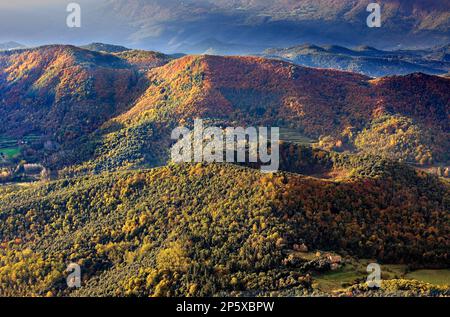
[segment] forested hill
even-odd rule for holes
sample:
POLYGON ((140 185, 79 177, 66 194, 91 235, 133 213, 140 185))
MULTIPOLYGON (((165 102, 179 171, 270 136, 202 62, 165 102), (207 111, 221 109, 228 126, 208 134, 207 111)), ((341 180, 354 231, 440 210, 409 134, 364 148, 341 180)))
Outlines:
MULTIPOLYGON (((0 52, 0 115, 3 119, 0 129, 0 133, 6 133, 24 135, 31 132, 43 134, 50 136, 56 141, 63 143, 93 131, 107 120, 127 110, 129 106, 145 87, 146 84, 133 60, 127 61, 128 54, 121 58, 111 54, 96 52, 71 46, 57 45, 52 45, 29 49, 0 52)), ((165 59, 163 54, 153 58, 153 66, 160 65, 155 58, 165 59)))
POLYGON ((167 150, 170 145, 170 130, 177 125, 191 125, 194 118, 206 118, 211 125, 230 126, 251 126, 260 125, 286 127, 314 140, 318 140, 319 146, 327 150, 363 152, 424 165, 448 161, 449 149, 450 79, 420 74, 388 77, 373 80, 365 76, 342 71, 307 68, 280 61, 254 57, 223 57, 206 55, 182 57, 147 72, 148 88, 127 111, 110 121, 91 138, 96 150, 87 164, 92 168, 110 170, 136 162, 153 165, 167 161, 167 150), (122 138, 125 134, 131 142, 124 143, 122 138))
MULTIPOLYGON (((448 262, 448 211, 450 207, 449 186, 425 174, 406 172, 404 180, 387 176, 331 181, 292 174, 263 174, 255 170, 226 164, 198 165, 185 164, 140 171, 132 171, 62 180, 23 188, 11 186, 0 188, 0 264, 0 295, 18 295, 173 296, 249 294, 254 295, 306 295, 321 292, 314 283, 315 275, 330 271, 332 265, 326 252, 343 255, 349 262, 352 257, 372 258, 382 263, 407 264, 411 267, 445 267, 448 262), (79 263, 83 268, 83 288, 72 293, 65 285, 64 269, 69 262, 79 263)), ((449 289, 389 281, 394 289, 412 294, 445 294, 449 289)))
POLYGON ((0 114, 4 120, 0 132, 9 136, 40 135, 44 141, 56 142, 54 152, 46 153, 45 164, 60 168, 74 163, 71 150, 80 161, 102 160, 103 153, 109 153, 108 164, 115 167, 134 162, 165 162, 163 154, 144 156, 161 141, 166 149, 170 141, 167 134, 175 125, 190 124, 194 118, 201 117, 223 125, 268 125, 293 129, 309 138, 319 140, 320 146, 328 150, 370 152, 374 148, 380 149, 380 153, 390 158, 424 165, 448 161, 450 79, 442 77, 417 74, 387 77, 373 80, 366 76, 339 71, 301 67, 286 62, 254 57, 186 56, 177 58, 154 52, 123 50, 113 53, 92 51, 71 46, 54 45, 30 49, 0 52, 0 94, 0 114), (127 133, 136 145, 121 147, 121 136, 127 133))

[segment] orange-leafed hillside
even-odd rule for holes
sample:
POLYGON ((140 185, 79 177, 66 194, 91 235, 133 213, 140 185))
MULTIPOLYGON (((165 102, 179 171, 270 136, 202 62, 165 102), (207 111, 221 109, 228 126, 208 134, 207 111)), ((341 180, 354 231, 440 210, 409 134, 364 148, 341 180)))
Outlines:
MULTIPOLYGON (((349 72, 303 67, 286 62, 258 57, 193 55, 176 59, 160 53, 129 50, 112 54, 92 51, 71 46, 46 46, 41 48, 0 53, 0 115, 5 119, 0 132, 24 135, 31 132, 45 135, 65 146, 68 141, 76 139, 77 145, 80 136, 95 132, 90 138, 100 154, 110 166, 148 160, 141 158, 155 148, 155 142, 161 142, 166 150, 171 142, 169 132, 175 125, 192 123, 194 118, 210 119, 220 125, 245 126, 275 126, 292 129, 298 134, 318 140, 317 145, 328 150, 353 150, 380 155, 399 160, 425 165, 449 161, 449 149, 450 78, 417 74, 376 79, 349 72), (140 142, 124 142, 123 135, 140 142), (120 156, 119 164, 114 160, 120 156), (150 133, 155 139, 149 139, 150 133)), ((69 145, 70 149, 78 154, 77 146, 69 145)), ((165 151, 160 148, 158 156, 165 151)))
POLYGON ((317 137, 323 134, 339 135, 348 127, 359 129, 363 128, 373 119, 387 113, 410 116, 422 124, 448 130, 448 124, 450 92, 450 80, 440 77, 417 74, 373 80, 365 76, 341 71, 307 68, 280 61, 253 57, 187 56, 171 62, 163 67, 153 69, 148 73, 149 87, 133 108, 120 118, 138 118, 141 113, 163 113, 178 119, 190 119, 198 117, 224 118, 252 124, 263 123, 294 127, 302 130, 308 135, 317 137))
POLYGON ((376 92, 381 105, 386 111, 408 115, 420 121, 430 127, 439 126, 444 130, 449 131, 450 127, 450 82, 448 78, 417 73, 412 75, 386 77, 373 81, 373 88, 376 92))
POLYGON ((148 73, 150 85, 146 92, 129 112, 123 115, 121 119, 134 118, 140 113, 165 112, 179 119, 190 119, 196 117, 204 117, 223 118, 245 123, 272 123, 277 122, 301 128, 310 135, 318 135, 335 131, 337 126, 345 126, 352 120, 346 115, 335 115, 350 107, 357 116, 369 116, 371 111, 368 77, 342 72, 299 67, 285 62, 253 57, 186 56, 148 73))
POLYGON ((0 93, 2 97, 0 101, 0 116, 5 119, 0 132, 23 134, 30 132, 57 135, 62 139, 72 138, 93 130, 113 115, 123 112, 134 97, 135 91, 139 84, 139 78, 135 69, 122 59, 106 54, 86 50, 70 46, 54 45, 34 49, 5 52, 0 53, 0 93))

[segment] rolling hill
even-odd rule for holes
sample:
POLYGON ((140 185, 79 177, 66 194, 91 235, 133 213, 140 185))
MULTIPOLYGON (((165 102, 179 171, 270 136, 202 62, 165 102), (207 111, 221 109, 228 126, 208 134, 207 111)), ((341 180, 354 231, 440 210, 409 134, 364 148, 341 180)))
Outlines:
MULTIPOLYGON (((0 53, 0 91, 1 95, 0 106, 0 113, 4 121, 0 129, 0 133, 25 134, 33 132, 50 136, 60 143, 78 137, 93 131, 108 119, 125 111, 134 98, 138 96, 140 91, 145 85, 138 71, 138 67, 125 59, 109 54, 92 51, 71 46, 52 45, 26 50, 14 50, 0 53)), ((163 55, 153 56, 147 67, 151 67, 151 63, 160 65, 156 60, 164 56, 163 55)))
MULTIPOLYGON (((449 187, 426 174, 419 174, 410 169, 393 168, 393 177, 382 176, 346 179, 336 182, 287 173, 262 174, 258 171, 226 164, 196 165, 187 164, 170 166, 150 170, 132 171, 68 179, 22 188, 12 186, 0 188, 0 296, 185 296, 276 295, 283 296, 325 294, 313 281, 331 270, 331 263, 346 264, 354 257, 374 258, 381 263, 406 263, 412 268, 425 266, 446 267, 448 260, 448 231, 449 187), (79 263, 83 269, 83 287, 73 292, 65 286, 64 267, 71 262, 79 263), (345 259, 336 258, 336 253, 342 255, 345 259)), ((449 288, 389 280, 390 289, 428 296, 448 295, 449 288)), ((355 285, 355 294, 361 291, 355 285)))
POLYGON ((394 159, 425 165, 448 161, 450 81, 446 78, 417 73, 404 76, 395 76, 376 79, 348 72, 300 67, 287 62, 257 57, 186 56, 178 58, 151 51, 129 50, 113 53, 91 51, 71 46, 52 45, 31 49, 0 53, 0 67, 3 71, 0 80, 0 113, 4 119, 0 134, 16 137, 38 134, 43 142, 51 142, 45 147, 37 145, 25 152, 33 153, 24 159, 36 161, 35 152, 44 164, 55 169, 87 164, 90 170, 109 170, 132 165, 158 166, 167 163, 171 129, 181 124, 191 125, 194 118, 203 117, 215 125, 260 125, 279 126, 314 140, 324 149, 341 151, 346 150, 371 153, 372 149, 381 147, 376 142, 383 142, 381 154, 394 159))
POLYGON ((181 124, 191 125, 194 118, 200 117, 220 126, 264 125, 285 127, 312 139, 319 139, 319 146, 328 150, 373 152, 391 158, 425 165, 437 162, 448 162, 448 127, 450 81, 446 78, 419 74, 389 77, 373 80, 368 77, 347 72, 300 67, 286 62, 254 57, 222 57, 205 55, 183 57, 151 70, 147 74, 148 87, 130 108, 122 114, 112 119, 92 135, 88 147, 92 150, 86 159, 89 169, 106 170, 137 164, 152 166, 164 164, 168 159, 168 150, 170 146, 170 130, 181 124), (380 148, 376 143, 384 141, 390 146, 380 148), (381 132, 377 122, 387 121, 381 132))
POLYGON ((131 101, 133 89, 138 85, 139 79, 135 70, 122 60, 113 56, 98 53, 68 46, 47 46, 39 48, 27 50, 3 52, 0 56, 0 63, 2 71, 0 81, 0 90, 2 97, 0 112, 5 121, 1 128, 1 132, 26 133, 35 132, 54 136, 59 141, 68 138, 74 138, 93 130, 110 117, 123 111, 131 101))

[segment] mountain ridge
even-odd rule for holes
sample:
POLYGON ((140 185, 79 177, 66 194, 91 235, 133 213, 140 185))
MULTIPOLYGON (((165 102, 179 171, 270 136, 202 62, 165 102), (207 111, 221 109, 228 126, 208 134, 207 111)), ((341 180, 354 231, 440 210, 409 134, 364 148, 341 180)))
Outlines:
POLYGON ((21 44, 14 41, 7 41, 9 42, 0 43, 0 51, 5 50, 12 50, 17 49, 26 48, 26 46, 21 44))
POLYGON ((334 45, 326 45, 320 46, 309 44, 304 44, 287 48, 277 49, 268 49, 261 55, 265 57, 274 58, 280 58, 304 66, 324 68, 331 68, 350 71, 364 74, 373 77, 380 77, 396 75, 406 75, 411 73, 420 72, 435 75, 442 75, 448 72, 450 68, 450 64, 447 57, 448 45, 425 50, 408 51, 404 50, 385 51, 366 46, 362 46, 352 49, 346 47, 334 45))
MULTIPOLYGON (((391 0, 382 2, 382 27, 373 29, 367 27, 366 19, 369 14, 366 10, 369 0, 349 0, 337 1, 323 0, 253 1, 241 0, 232 2, 216 0, 209 0, 179 3, 178 1, 138 0, 131 1, 115 0, 110 4, 118 15, 129 21, 137 21, 139 27, 133 35, 135 41, 144 45, 158 45, 166 49, 181 50, 190 53, 204 53, 204 46, 196 49, 195 45, 209 39, 223 43, 232 43, 248 47, 247 53, 259 53, 262 42, 267 48, 292 45, 301 41, 316 42, 320 44, 336 43, 342 45, 357 45, 361 43, 384 48, 417 48, 417 42, 422 46, 450 43, 448 33, 450 25, 449 4, 438 1, 429 2, 422 0, 405 1, 401 0, 391 0), (170 21, 177 21, 176 25, 170 21)), ((210 46, 211 51, 220 52, 223 44, 210 46)))
POLYGON ((4 131, 21 133, 20 129, 30 132, 36 131, 47 134, 74 134, 69 138, 77 137, 98 127, 108 118, 123 111, 133 99, 134 89, 139 89, 141 79, 136 68, 126 60, 113 55, 96 52, 68 45, 50 45, 22 50, 14 50, 0 53, 0 66, 3 71, 0 80, 0 90, 2 94, 2 106, 0 110, 7 111, 2 114, 8 120, 9 124, 17 124, 27 111, 27 121, 20 123, 16 126, 2 126, 4 131), (25 105, 39 104, 38 109, 31 109, 25 105), (71 131, 64 132, 60 130, 72 126, 71 131), (52 118, 45 121, 45 117, 52 118), (65 118, 66 114, 71 117, 65 118))
POLYGON ((158 164, 166 162, 168 153, 161 149, 170 147, 170 129, 183 124, 191 124, 193 119, 200 117, 221 125, 267 125, 293 129, 312 139, 318 139, 321 147, 340 151, 347 149, 362 151, 369 149, 379 126, 372 122, 383 116, 389 117, 382 126, 393 147, 385 148, 388 157, 426 164, 448 161, 448 148, 445 144, 449 131, 448 121, 449 109, 449 80, 444 77, 417 74, 376 79, 349 72, 303 67, 279 60, 258 57, 195 55, 174 58, 160 53, 134 50, 110 54, 91 51, 70 46, 55 46, 0 53, 0 67, 6 70, 0 80, 0 90, 3 95, 2 108, 12 127, 8 132, 23 135, 33 132, 44 133, 45 139, 58 142, 61 146, 60 151, 46 156, 47 164, 61 166, 58 161, 71 162, 94 157, 101 158, 107 165, 118 166, 135 162, 158 164), (125 134, 136 146, 130 147, 122 141, 125 134), (89 79, 79 88, 77 76, 89 79), (36 108, 29 107, 38 101, 42 104, 36 108), (99 117, 99 100, 104 110, 99 117), (20 121, 20 117, 28 117, 30 121, 20 121), (70 120, 70 127, 63 123, 70 120), (402 147, 409 150, 396 151, 402 147))

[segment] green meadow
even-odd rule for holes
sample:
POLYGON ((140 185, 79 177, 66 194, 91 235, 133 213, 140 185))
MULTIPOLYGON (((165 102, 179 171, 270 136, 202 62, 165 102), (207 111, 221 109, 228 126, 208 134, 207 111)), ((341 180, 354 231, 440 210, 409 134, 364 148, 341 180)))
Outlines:
POLYGON ((307 145, 317 142, 307 137, 297 130, 296 129, 284 128, 280 128, 280 138, 282 141, 289 142, 300 145, 307 145))
MULTIPOLYGON (((314 280, 318 289, 325 292, 331 292, 342 289, 359 282, 364 282, 366 279, 368 274, 366 270, 367 265, 373 261, 362 259, 357 260, 355 259, 346 259, 346 264, 338 270, 314 276, 314 280)), ((384 280, 397 279, 410 279, 432 284, 435 285, 450 285, 450 269, 424 269, 407 272, 407 266, 393 264, 385 265, 381 264, 382 278, 384 280)))
POLYGON ((37 141, 40 139, 40 135, 30 134, 32 135, 23 136, 25 137, 21 138, 12 137, 4 135, 0 135, 0 153, 3 153, 4 156, 9 159, 14 158, 20 155, 21 149, 19 142, 21 140, 29 143, 37 141))

